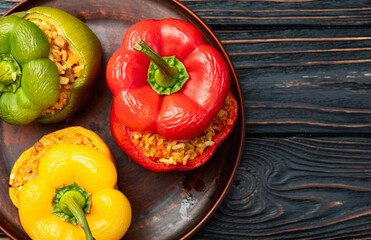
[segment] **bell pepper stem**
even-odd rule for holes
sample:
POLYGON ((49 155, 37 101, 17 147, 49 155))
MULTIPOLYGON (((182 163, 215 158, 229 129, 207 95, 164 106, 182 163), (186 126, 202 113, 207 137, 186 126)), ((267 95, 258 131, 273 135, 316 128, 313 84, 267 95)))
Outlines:
POLYGON ((83 229, 87 240, 93 240, 96 238, 93 238, 92 234, 86 219, 84 212, 83 212, 81 207, 78 202, 74 199, 72 195, 71 195, 64 197, 64 203, 70 211, 75 217, 80 225, 83 229))
POLYGON ((175 68, 173 68, 160 56, 146 43, 142 40, 140 40, 135 44, 134 49, 135 50, 144 54, 149 58, 150 58, 152 62, 156 65, 161 73, 162 77, 163 85, 168 85, 175 79, 177 79, 177 72, 175 68))
POLYGON ((153 49, 146 44, 143 40, 139 40, 134 46, 134 50, 144 54, 151 60, 148 70, 148 77, 147 81, 156 93, 160 95, 169 95, 178 91, 181 90, 185 83, 189 78, 187 71, 183 63, 178 60, 175 55, 168 57, 162 57, 156 53, 153 49))
POLYGON ((3 92, 15 92, 20 85, 20 78, 22 74, 21 68, 19 64, 16 60, 11 54, 5 54, 7 53, 3 54, 0 54, 0 93, 3 92))
POLYGON ((63 221, 71 223, 76 226, 78 222, 83 229, 85 233, 87 240, 91 240, 94 239, 86 219, 85 214, 88 214, 90 210, 91 200, 91 194, 77 184, 73 183, 56 189, 56 191, 52 201, 53 207, 52 213, 60 217, 63 221))

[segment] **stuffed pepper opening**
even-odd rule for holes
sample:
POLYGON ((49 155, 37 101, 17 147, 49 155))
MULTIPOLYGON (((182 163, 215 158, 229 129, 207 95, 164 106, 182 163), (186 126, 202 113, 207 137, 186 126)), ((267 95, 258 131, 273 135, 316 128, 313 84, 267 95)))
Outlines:
POLYGON ((0 118, 9 124, 22 125, 35 121, 41 123, 56 123, 70 118, 88 104, 93 92, 91 90, 100 70, 102 49, 99 40, 92 30, 83 22, 71 15, 61 10, 47 7, 36 7, 24 12, 18 12, 0 19, 0 27, 2 31, 0 38, 1 45, 0 50, 0 70, 6 74, 0 79, 0 118))
POLYGON ((82 70, 84 69, 84 65, 80 65, 78 57, 72 52, 66 39, 61 36, 55 26, 44 20, 33 18, 29 20, 38 26, 44 33, 50 45, 49 55, 48 57, 51 61, 55 63, 58 68, 59 73, 60 77, 60 87, 59 96, 57 102, 52 106, 42 112, 40 116, 45 116, 49 114, 54 115, 58 111, 62 109, 67 103, 71 95, 71 91, 73 87, 73 84, 77 78, 81 75, 82 70))
POLYGON ((60 144, 65 144, 84 145, 99 151, 112 159, 113 159, 110 152, 105 144, 103 146, 103 141, 94 133, 89 130, 79 127, 71 127, 48 134, 38 141, 30 148, 22 154, 16 162, 11 172, 9 183, 11 201, 16 207, 17 205, 19 193, 23 186, 27 183, 38 178, 38 169, 40 161, 46 152, 54 146, 60 144))
POLYGON ((222 108, 209 126, 202 134, 194 138, 187 140, 168 140, 156 133, 142 133, 134 131, 131 131, 132 142, 137 148, 141 149, 144 155, 155 162, 159 162, 168 165, 187 165, 188 161, 196 158, 204 153, 207 148, 215 144, 214 137, 219 133, 227 126, 232 126, 234 122, 232 114, 230 114, 235 107, 230 96, 228 95, 222 108))

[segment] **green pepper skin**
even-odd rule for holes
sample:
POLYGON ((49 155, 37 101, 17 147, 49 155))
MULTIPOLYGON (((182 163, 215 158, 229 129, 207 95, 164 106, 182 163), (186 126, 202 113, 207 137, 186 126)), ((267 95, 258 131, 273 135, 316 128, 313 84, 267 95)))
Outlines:
POLYGON ((70 49, 79 59, 80 65, 85 65, 81 75, 76 79, 72 86, 71 96, 64 108, 53 115, 48 115, 36 119, 37 122, 46 123, 53 123, 61 121, 69 117, 82 108, 90 99, 89 95, 92 93, 92 87, 100 71, 102 51, 101 44, 96 35, 88 28, 86 24, 69 14, 61 10, 47 7, 36 7, 24 12, 18 13, 17 15, 25 19, 30 19, 35 18, 44 20, 55 26, 58 32, 69 44, 70 49))
MULTIPOLYGON (((101 45, 99 40, 96 36, 82 21, 63 11, 58 9, 46 7, 36 7, 24 12, 19 12, 14 14, 0 19, 0 54, 7 54, 6 57, 0 57, 0 66, 2 59, 9 59, 8 53, 14 58, 21 67, 22 71, 21 77, 15 81, 12 85, 7 84, 9 80, 1 82, 1 76, 2 70, 6 71, 0 67, 0 118, 9 123, 16 125, 27 124, 34 121, 42 123, 53 123, 62 121, 70 117, 88 103, 92 90, 93 85, 100 71, 102 51, 101 45), (42 30, 28 20, 34 18, 44 20, 55 26, 59 34, 68 42, 70 50, 79 58, 79 64, 85 66, 81 74, 75 81, 72 86, 71 94, 65 106, 54 114, 49 114, 41 117, 41 114, 44 110, 55 104, 58 99, 59 91, 59 75, 57 66, 51 61, 48 58, 50 46, 42 30)), ((7 63, 7 67, 16 65, 7 63)))
MULTIPOLYGON (((0 19, 0 55, 6 56, 10 55, 20 66, 22 71, 20 78, 15 81, 20 81, 17 88, 2 86, 2 92, 0 92, 0 118, 9 123, 17 125, 30 123, 36 119, 41 113, 45 109, 53 105, 57 101, 59 93, 59 75, 57 66, 52 61, 48 59, 49 49, 49 43, 42 30, 32 23, 15 16, 8 16, 0 19)), ((3 57, 0 63, 0 68, 4 70, 8 63, 3 57)))

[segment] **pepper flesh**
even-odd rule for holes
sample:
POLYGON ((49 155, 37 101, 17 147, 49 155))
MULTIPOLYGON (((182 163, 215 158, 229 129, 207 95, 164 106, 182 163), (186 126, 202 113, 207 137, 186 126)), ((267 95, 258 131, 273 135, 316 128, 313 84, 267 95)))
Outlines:
POLYGON ((48 69, 32 66, 31 72, 33 75, 23 73, 21 81, 22 83, 21 90, 14 93, 5 93, 0 98, 0 117, 5 121, 12 124, 26 124, 33 121, 44 123, 52 123, 61 121, 71 116, 83 107, 89 101, 92 87, 98 75, 100 68, 102 50, 100 42, 94 33, 82 22, 68 13, 58 9, 46 7, 37 7, 24 12, 19 12, 9 16, 5 17, 0 20, 0 53, 7 53, 10 51, 23 68, 23 61, 28 60, 30 53, 37 54, 48 60, 49 44, 43 32, 32 23, 25 20, 34 19, 40 19, 50 23, 57 29, 59 35, 67 41, 72 52, 78 57, 80 65, 85 66, 81 74, 75 81, 72 86, 71 94, 63 108, 54 114, 40 115, 43 111, 54 104, 58 100, 60 78, 58 72, 58 68, 53 64, 49 64, 48 69), (32 29, 37 29, 38 35, 32 34, 26 35, 24 29, 18 30, 14 25, 24 25, 31 26, 32 29), (24 83, 30 82, 30 78, 34 78, 32 85, 39 86, 39 89, 30 89, 23 87, 24 83), (28 36, 39 41, 42 39, 43 44, 37 43, 34 47, 31 43, 36 41, 29 41, 28 36), (19 42, 19 46, 13 47, 13 42, 19 42), (12 35, 18 36, 17 41, 14 41, 12 35), (49 68, 54 68, 52 72, 49 68), (26 49, 35 49, 31 51, 26 49), (20 34, 14 34, 20 32, 20 34))
POLYGON ((114 96, 113 103, 113 110, 118 120, 127 127, 135 131, 157 133, 167 139, 174 140, 183 140, 195 137, 202 133, 210 124, 223 105, 230 88, 230 76, 228 66, 219 52, 214 48, 205 44, 202 34, 192 24, 176 19, 165 19, 161 20, 145 20, 135 24, 126 32, 121 48, 116 51, 109 60, 107 67, 107 82, 114 96), (163 57, 175 55, 184 65, 190 77, 181 90, 170 95, 160 96, 154 92, 147 82, 147 73, 150 61, 146 56, 133 50, 134 45, 141 39, 144 41, 158 54, 163 57))
POLYGON ((120 122, 116 116, 112 107, 110 118, 110 122, 113 136, 116 142, 125 152, 128 156, 140 165, 150 170, 158 172, 173 171, 181 171, 190 170, 198 167, 204 164, 214 153, 218 147, 227 137, 233 129, 235 123, 237 118, 238 112, 237 102, 231 93, 229 93, 230 101, 230 110, 228 113, 228 118, 230 121, 217 135, 213 137, 214 145, 207 147, 205 151, 194 159, 188 161, 186 165, 168 165, 164 163, 156 161, 153 158, 147 157, 142 149, 133 143, 133 139, 131 134, 131 130, 120 122))
MULTIPOLYGON (((113 157, 104 141, 95 133, 82 127, 69 127, 49 134, 41 138, 39 142, 46 143, 70 134, 80 134, 89 138, 93 145, 77 145, 58 141, 42 155, 38 168, 38 177, 25 184, 20 191, 19 198, 14 196, 14 189, 10 188, 9 192, 13 204, 19 208, 19 216, 23 227, 32 239, 85 239, 84 231, 80 227, 63 221, 60 217, 52 214, 53 208, 52 200, 57 188, 75 183, 91 194, 91 205, 90 212, 85 216, 95 239, 120 239, 128 229, 131 221, 131 207, 127 199, 120 191, 116 190, 117 174, 113 157)), ((17 170, 32 153, 33 147, 24 152, 16 162, 10 174, 17 174, 17 170)), ((15 177, 10 177, 10 187, 15 177)), ((70 142, 77 142, 72 138, 70 142)))
POLYGON ((80 64, 84 66, 81 75, 75 80, 68 103, 64 107, 64 108, 53 115, 48 115, 37 119, 38 122, 43 123, 54 123, 66 119, 75 113, 88 103, 90 96, 92 93, 91 89, 99 74, 101 63, 102 49, 100 41, 87 25, 78 19, 63 11, 58 9, 46 7, 36 7, 22 13, 24 19, 28 19, 37 18, 49 22, 55 26, 59 34, 68 42, 72 52, 78 57, 80 64))
MULTIPOLYGON (((55 138, 61 138, 70 134, 79 134, 83 136, 88 138, 93 144, 96 150, 100 152, 107 157, 114 163, 115 163, 114 159, 108 147, 105 143, 97 134, 92 131, 82 127, 76 126, 72 127, 68 127, 46 135, 41 138, 38 142, 44 145, 46 145, 51 142, 55 138)), ((17 176, 20 174, 18 171, 22 165, 26 163, 27 159, 29 159, 31 155, 35 153, 36 149, 35 150, 36 146, 33 146, 22 153, 15 163, 13 167, 10 175, 9 184, 10 188, 9 189, 9 194, 13 204, 18 208, 18 197, 19 189, 14 187, 17 176)))
POLYGON ((162 20, 145 20, 135 24, 126 33, 121 47, 113 54, 108 62, 106 76, 108 85, 114 96, 110 119, 112 134, 120 148, 141 166, 153 171, 189 170, 201 166, 210 158, 220 144, 232 130, 237 118, 238 107, 236 101, 230 91, 230 76, 228 66, 219 52, 214 48, 205 44, 202 34, 191 24, 181 20, 173 19, 164 19, 162 20), (133 141, 132 132, 149 133, 155 133, 167 140, 190 140, 200 135, 208 128, 223 106, 229 93, 231 108, 228 112, 227 125, 211 140, 215 143, 194 158, 180 164, 169 164, 154 157, 149 157, 142 148, 133 141), (146 55, 133 51, 139 40, 143 40, 156 53, 164 58, 174 56, 183 63, 189 76, 189 78, 181 90, 170 95, 160 96, 155 92, 147 82, 151 75, 156 75, 147 70, 151 62, 146 55))
MULTIPOLYGON (((0 118, 11 124, 26 124, 31 122, 39 116, 43 110, 54 104, 58 100, 59 86, 59 76, 57 67, 52 61, 48 59, 49 49, 49 44, 43 32, 37 26, 30 22, 22 19, 16 16, 8 16, 0 19, 0 54, 8 54, 14 58, 21 67, 22 71, 20 79, 16 79, 20 82, 9 91, 10 86, 14 86, 14 82, 3 85, 2 92, 0 92, 0 118)), ((0 68, 4 68, 4 62, 2 62, 0 68)))
POLYGON ((87 191, 92 194, 92 202, 90 212, 86 217, 88 224, 95 239, 119 239, 126 233, 131 221, 131 209, 128 199, 119 191, 114 189, 117 179, 117 175, 115 167, 111 160, 99 152, 88 147, 69 144, 58 144, 50 149, 44 156, 39 167, 39 178, 28 183, 22 188, 19 198, 19 215, 21 223, 28 235, 33 239, 85 239, 84 231, 78 226, 65 222, 57 216, 52 214, 52 201, 56 188, 69 184, 76 183, 87 191))

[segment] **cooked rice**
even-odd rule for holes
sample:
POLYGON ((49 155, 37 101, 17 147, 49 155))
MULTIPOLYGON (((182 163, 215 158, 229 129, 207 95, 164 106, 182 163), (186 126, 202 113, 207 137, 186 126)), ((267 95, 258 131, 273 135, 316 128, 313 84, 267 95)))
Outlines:
POLYGON ((186 165, 189 160, 192 160, 203 153, 207 147, 214 145, 213 137, 217 135, 226 125, 233 125, 233 119, 228 119, 228 113, 232 107, 230 97, 228 96, 222 109, 221 109, 208 128, 199 136, 189 140, 185 140, 169 141, 157 134, 149 133, 142 133, 133 131, 131 132, 132 138, 132 142, 143 150, 145 156, 150 158, 154 161, 164 163, 168 165, 186 165))
POLYGON ((60 90, 58 99, 56 103, 52 106, 42 112, 41 115, 42 116, 49 114, 53 115, 64 107, 70 97, 71 93, 72 85, 79 76, 80 76, 84 66, 79 64, 79 58, 74 54, 72 52, 68 46, 68 42, 61 36, 59 35, 57 30, 55 26, 43 20, 39 19, 30 19, 30 21, 37 25, 44 33, 48 40, 50 45, 49 59, 55 63, 58 68, 59 73, 60 77, 60 90))
POLYGON ((17 199, 19 192, 26 183, 33 180, 38 178, 38 167, 40 163, 40 160, 42 157, 49 149, 57 144, 64 143, 79 145, 85 145, 98 150, 94 144, 91 139, 81 134, 74 132, 67 132, 63 135, 59 136, 54 133, 49 134, 48 137, 42 139, 34 144, 33 148, 28 158, 24 160, 17 170, 16 173, 11 175, 10 178, 13 179, 12 185, 10 187, 15 189, 17 199))

